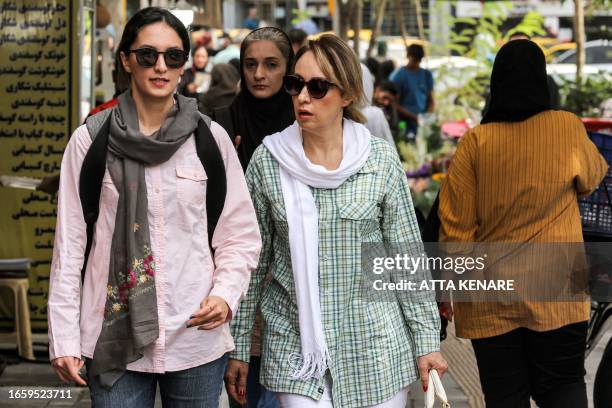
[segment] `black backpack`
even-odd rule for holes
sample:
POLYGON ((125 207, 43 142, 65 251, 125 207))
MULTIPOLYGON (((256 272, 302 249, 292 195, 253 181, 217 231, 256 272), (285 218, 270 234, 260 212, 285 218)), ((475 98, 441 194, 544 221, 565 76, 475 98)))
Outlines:
MULTIPOLYGON (((84 218, 86 224, 87 240, 83 266, 81 274, 83 279, 91 247, 94 229, 99 213, 99 204, 103 178, 106 170, 106 159, 110 129, 110 122, 112 109, 107 109, 86 119, 86 126, 92 139, 92 143, 83 161, 79 179, 79 192, 84 218)), ((207 116, 201 115, 195 136, 197 154, 208 177, 207 182, 206 206, 208 230, 208 241, 212 251, 211 241, 218 221, 220 217, 224 206, 227 188, 225 165, 218 146, 209 128, 210 120, 207 116)))

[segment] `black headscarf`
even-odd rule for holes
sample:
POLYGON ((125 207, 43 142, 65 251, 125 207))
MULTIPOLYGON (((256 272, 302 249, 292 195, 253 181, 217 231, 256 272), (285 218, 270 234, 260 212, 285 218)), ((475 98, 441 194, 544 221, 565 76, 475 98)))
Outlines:
POLYGON ((482 124, 494 122, 517 122, 525 120, 534 115, 543 111, 551 109, 549 92, 547 83, 546 64, 544 55, 539 46, 529 40, 513 40, 504 45, 497 54, 493 67, 491 78, 490 106, 480 123, 482 124))
POLYGON ((242 43, 240 53, 240 66, 241 88, 240 92, 229 107, 232 119, 235 135, 229 135, 233 137, 237 135, 241 135, 241 141, 238 147, 238 155, 244 169, 246 169, 253 153, 260 144, 265 136, 281 131, 292 124, 295 120, 292 99, 286 92, 283 87, 274 95, 266 99, 260 99, 255 97, 248 91, 243 69, 247 40, 250 36, 262 29, 271 30, 276 30, 287 38, 291 55, 287 60, 286 72, 289 73, 290 66, 294 56, 289 38, 282 30, 270 27, 266 27, 251 32, 242 43))

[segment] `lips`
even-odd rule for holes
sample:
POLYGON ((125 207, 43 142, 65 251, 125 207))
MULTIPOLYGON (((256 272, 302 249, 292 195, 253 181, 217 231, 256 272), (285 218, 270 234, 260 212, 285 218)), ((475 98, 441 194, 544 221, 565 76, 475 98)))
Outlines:
POLYGON ((308 111, 303 110, 299 110, 301 111, 298 111, 298 118, 301 119, 309 119, 313 117, 314 115, 308 111))
POLYGON ((151 78, 150 80, 153 84, 155 86, 160 88, 164 87, 170 82, 169 79, 163 78, 151 78))
POLYGON ((256 85, 255 84, 254 89, 259 90, 263 90, 269 87, 266 85, 256 85))

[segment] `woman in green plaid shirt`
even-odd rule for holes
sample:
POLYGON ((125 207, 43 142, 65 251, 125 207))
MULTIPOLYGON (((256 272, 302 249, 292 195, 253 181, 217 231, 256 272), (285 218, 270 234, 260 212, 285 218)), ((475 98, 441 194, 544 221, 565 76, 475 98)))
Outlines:
POLYGON ((439 351, 439 316, 434 301, 373 301, 364 297, 361 259, 362 243, 420 243, 420 237, 404 172, 395 152, 384 140, 373 137, 362 124, 364 119, 358 108, 364 103, 360 66, 353 51, 335 35, 323 35, 298 51, 291 74, 285 78, 285 88, 292 97, 297 122, 283 131, 266 137, 254 154, 247 171, 247 180, 257 214, 263 243, 259 264, 251 279, 250 288, 231 324, 236 346, 226 371, 229 394, 243 405, 252 330, 258 303, 263 316, 261 384, 277 393, 282 407, 366 407, 405 408, 409 385, 420 376, 424 389, 428 386, 428 371, 435 368, 442 375, 448 368, 439 351), (272 279, 264 285, 264 278, 269 273, 272 279))

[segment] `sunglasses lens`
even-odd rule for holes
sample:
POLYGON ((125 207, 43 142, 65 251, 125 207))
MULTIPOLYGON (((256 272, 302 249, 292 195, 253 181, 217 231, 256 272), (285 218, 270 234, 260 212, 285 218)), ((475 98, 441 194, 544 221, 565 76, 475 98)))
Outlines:
POLYGON ((304 85, 304 81, 300 78, 293 76, 288 76, 286 77, 285 78, 285 89, 289 95, 293 96, 297 96, 301 91, 304 85))
POLYGON ((183 66, 186 62, 186 57, 185 53, 181 50, 177 49, 167 50, 164 56, 166 65, 171 68, 179 68, 183 66))
POLYGON ((330 84, 326 81, 322 79, 315 79, 310 80, 308 84, 308 91, 311 96, 316 99, 320 99, 324 97, 328 91, 330 84))
POLYGON ((159 54, 156 50, 147 48, 143 48, 136 51, 136 58, 138 63, 143 67, 147 68, 152 67, 156 64, 159 54))

